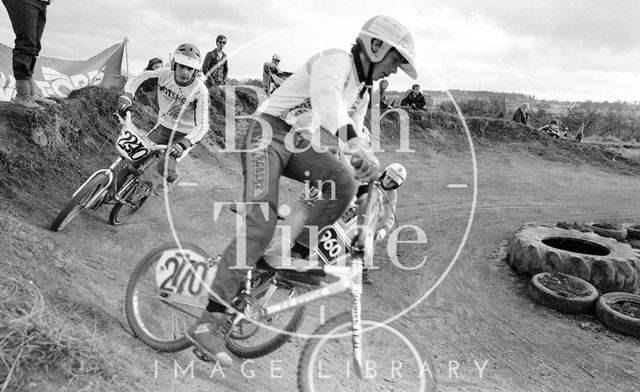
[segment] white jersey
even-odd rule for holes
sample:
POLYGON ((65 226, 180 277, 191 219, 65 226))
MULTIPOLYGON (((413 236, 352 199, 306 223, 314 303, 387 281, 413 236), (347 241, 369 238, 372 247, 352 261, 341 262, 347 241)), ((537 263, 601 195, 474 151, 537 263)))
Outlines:
POLYGON ((129 80, 124 87, 124 92, 132 95, 144 81, 155 78, 159 79, 157 89, 159 109, 158 116, 158 123, 170 129, 187 134, 186 137, 193 145, 200 141, 205 135, 209 129, 209 94, 205 85, 198 77, 188 86, 180 86, 175 82, 174 73, 171 69, 165 67, 154 70, 145 71, 129 80))
POLYGON ((361 99, 359 95, 364 86, 364 82, 359 82, 352 55, 344 50, 332 49, 315 55, 293 74, 258 108, 257 112, 279 117, 286 120, 289 113, 293 110, 301 108, 313 109, 319 118, 321 126, 332 133, 337 135, 337 130, 350 124, 360 135, 369 101, 369 95, 366 91, 361 99))

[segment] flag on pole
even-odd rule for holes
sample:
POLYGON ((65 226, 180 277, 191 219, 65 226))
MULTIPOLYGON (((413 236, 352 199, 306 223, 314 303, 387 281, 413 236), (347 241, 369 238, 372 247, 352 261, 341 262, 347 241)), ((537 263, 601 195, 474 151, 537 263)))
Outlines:
MULTIPOLYGON (((68 96, 71 91, 88 86, 97 85, 105 87, 111 87, 122 88, 126 81, 122 73, 122 63, 126 42, 121 42, 106 49, 87 60, 79 61, 65 60, 47 57, 39 57, 34 71, 33 80, 40 89, 45 97, 57 97, 64 98, 68 96)), ((0 101, 9 101, 15 93, 15 80, 12 69, 12 48, 0 43, 0 101)))

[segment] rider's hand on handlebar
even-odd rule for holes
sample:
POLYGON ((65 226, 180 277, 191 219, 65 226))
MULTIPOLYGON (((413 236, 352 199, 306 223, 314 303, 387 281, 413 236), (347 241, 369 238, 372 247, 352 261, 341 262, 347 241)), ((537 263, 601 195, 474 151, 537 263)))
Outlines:
POLYGON ((371 147, 364 138, 358 137, 354 137, 347 142, 348 150, 346 153, 354 155, 351 159, 353 167, 354 165, 356 179, 363 182, 366 182, 374 180, 378 177, 379 162, 373 153, 371 147))
POLYGON ((117 102, 116 105, 116 111, 122 116, 124 116, 126 112, 130 107, 132 105, 132 101, 131 97, 126 94, 119 97, 117 102))

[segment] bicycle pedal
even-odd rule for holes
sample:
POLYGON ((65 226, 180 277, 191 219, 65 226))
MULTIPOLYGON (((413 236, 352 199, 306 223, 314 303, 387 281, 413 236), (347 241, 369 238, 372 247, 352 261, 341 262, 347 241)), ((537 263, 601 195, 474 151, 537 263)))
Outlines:
POLYGON ((193 351, 194 355, 200 360, 204 362, 212 362, 210 358, 204 353, 199 350, 200 349, 194 348, 193 351))

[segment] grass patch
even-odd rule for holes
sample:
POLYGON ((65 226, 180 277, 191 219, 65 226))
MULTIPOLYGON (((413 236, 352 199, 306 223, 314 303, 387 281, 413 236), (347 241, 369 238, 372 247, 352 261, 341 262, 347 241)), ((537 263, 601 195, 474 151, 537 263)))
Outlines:
POLYGON ((0 283, 0 391, 26 389, 29 377, 41 374, 49 375, 53 373, 65 380, 68 386, 76 382, 80 384, 88 378, 99 378, 109 382, 116 373, 112 364, 106 359, 105 354, 96 348, 96 341, 100 339, 95 331, 90 331, 82 326, 71 326, 50 308, 45 305, 42 295, 34 284, 5 278, 0 283))

